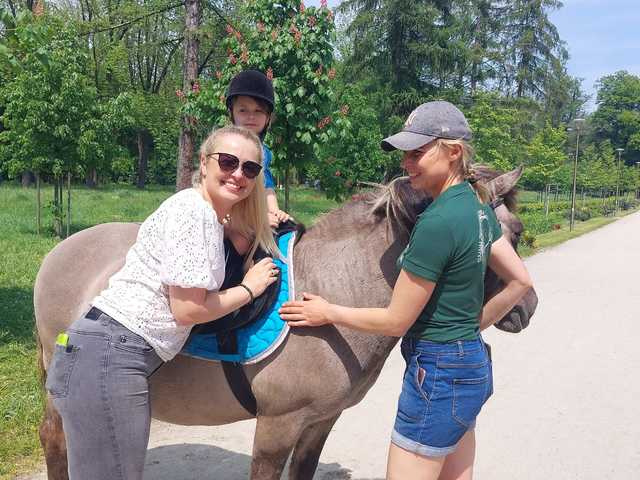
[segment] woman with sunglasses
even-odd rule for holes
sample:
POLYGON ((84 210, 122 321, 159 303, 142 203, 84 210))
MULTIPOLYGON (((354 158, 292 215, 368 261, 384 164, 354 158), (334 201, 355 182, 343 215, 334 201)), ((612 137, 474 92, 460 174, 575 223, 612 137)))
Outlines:
POLYGON ((169 198, 141 224, 136 241, 127 254, 124 267, 110 278, 108 286, 91 302, 92 308, 59 337, 46 385, 62 418, 68 451, 68 467, 70 480, 142 479, 150 426, 150 404, 148 378, 164 362, 171 360, 183 347, 193 325, 218 319, 250 302, 276 280, 278 271, 271 258, 266 258, 252 266, 247 264, 244 280, 239 286, 219 291, 225 276, 224 224, 230 222, 243 238, 250 239, 244 249, 250 260, 258 246, 276 256, 277 251, 268 222, 262 168, 262 146, 257 136, 247 129, 231 126, 214 131, 201 146, 199 172, 192 188, 180 191, 169 198))

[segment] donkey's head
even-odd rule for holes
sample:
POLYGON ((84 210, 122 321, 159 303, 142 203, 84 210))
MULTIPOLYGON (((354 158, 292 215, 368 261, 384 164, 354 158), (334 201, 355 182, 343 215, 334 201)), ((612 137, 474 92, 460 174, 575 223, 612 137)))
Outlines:
MULTIPOLYGON (((492 170, 485 167, 475 167, 478 176, 488 189, 491 201, 491 205, 501 225, 503 234, 512 244, 516 250, 523 228, 522 223, 515 214, 516 206, 516 185, 522 174, 522 167, 503 174, 499 174, 492 170)), ((497 322, 495 326, 500 329, 508 332, 517 333, 528 326, 530 318, 535 311, 538 302, 537 295, 534 289, 530 289, 524 297, 504 318, 497 322)), ((503 288, 503 284, 493 271, 487 270, 485 281, 485 299, 488 299, 503 288)))

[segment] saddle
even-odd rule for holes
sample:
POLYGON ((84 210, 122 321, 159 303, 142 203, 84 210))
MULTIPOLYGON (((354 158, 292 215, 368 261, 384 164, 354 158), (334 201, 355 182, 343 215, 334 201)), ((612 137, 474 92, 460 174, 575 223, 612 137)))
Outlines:
MULTIPOLYGON (((219 319, 194 327, 182 353, 206 359, 216 359, 220 361, 227 381, 236 399, 254 417, 257 413, 257 403, 242 363, 242 359, 247 359, 247 347, 252 341, 247 342, 247 335, 251 335, 250 339, 256 338, 252 332, 263 330, 265 318, 271 318, 278 301, 282 302, 282 295, 289 290, 288 270, 292 265, 281 272, 276 281, 272 284, 254 301, 219 319), (211 347, 211 338, 215 338, 217 349, 211 347), (280 289, 285 286, 283 293, 280 289), (197 340, 204 339, 203 343, 197 340), (214 355, 212 350, 217 350, 214 355)), ((221 290, 239 285, 244 277, 243 263, 245 259, 237 251, 230 240, 225 240, 225 251, 226 255, 225 278, 221 290)), ((287 244, 291 235, 295 235, 294 246, 304 232, 304 226, 289 221, 280 225, 274 235, 276 242, 284 255, 283 246, 287 244)), ((254 356, 249 355, 252 361, 258 361, 277 347, 289 330, 285 327, 274 341, 267 344, 268 348, 263 348, 254 356)), ((262 250, 257 250, 252 259, 257 262, 268 255, 262 250)), ((283 324, 278 315, 276 323, 283 324)))
MULTIPOLYGON (((254 301, 227 315, 213 321, 195 326, 192 331, 192 335, 209 334, 216 334, 219 354, 238 354, 238 339, 237 334, 239 330, 246 327, 264 316, 269 311, 276 301, 282 285, 282 275, 279 275, 276 281, 269 286, 262 295, 258 296, 254 301)), ((230 240, 225 239, 224 243, 226 255, 225 266, 225 278, 220 290, 227 289, 239 285, 244 277, 243 265, 245 260, 243 256, 239 254, 230 240)), ((296 243, 304 231, 304 227, 291 221, 287 221, 279 226, 274 235, 277 244, 281 236, 290 232, 297 232, 296 243)), ((263 250, 258 248, 252 259, 257 262, 269 255, 263 250)))

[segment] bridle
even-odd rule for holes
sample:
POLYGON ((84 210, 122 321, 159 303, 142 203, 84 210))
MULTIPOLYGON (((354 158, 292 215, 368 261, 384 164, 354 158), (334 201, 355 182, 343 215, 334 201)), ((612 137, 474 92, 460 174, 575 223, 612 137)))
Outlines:
POLYGON ((494 200, 490 201, 488 205, 495 211, 499 207, 504 205, 504 199, 501 197, 496 197, 494 200))

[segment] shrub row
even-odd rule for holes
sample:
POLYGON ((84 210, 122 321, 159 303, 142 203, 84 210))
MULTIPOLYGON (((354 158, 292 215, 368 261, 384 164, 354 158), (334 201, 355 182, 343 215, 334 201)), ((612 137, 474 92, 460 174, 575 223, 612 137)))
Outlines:
MULTIPOLYGON (((570 202, 554 202, 549 205, 549 214, 545 215, 544 203, 533 203, 522 205, 519 209, 519 216, 524 225, 525 229, 521 237, 521 243, 535 249, 536 239, 537 235, 561 228, 562 220, 569 220, 571 215, 571 207, 570 202)), ((588 200, 583 206, 581 202, 576 208, 574 219, 578 221, 585 221, 596 217, 615 215, 615 202, 608 202, 603 204, 601 200, 588 200)), ((640 200, 623 199, 619 201, 619 208, 623 211, 640 207, 640 200)))

